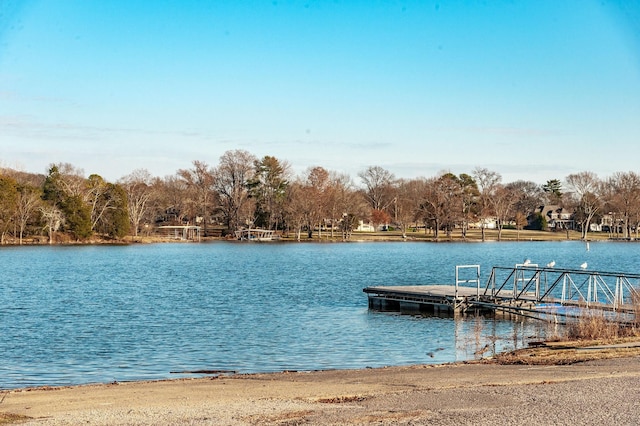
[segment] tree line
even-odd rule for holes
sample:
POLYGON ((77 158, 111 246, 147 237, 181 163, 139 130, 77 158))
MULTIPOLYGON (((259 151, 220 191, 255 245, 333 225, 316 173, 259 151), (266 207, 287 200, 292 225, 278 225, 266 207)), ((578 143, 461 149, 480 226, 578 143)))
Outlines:
POLYGON ((114 182, 109 182, 94 173, 86 177, 83 170, 67 163, 52 164, 45 175, 0 168, 0 240, 3 245, 10 237, 21 244, 25 238, 47 238, 50 244, 61 237, 80 241, 95 237, 119 240, 129 235, 134 237, 151 233, 158 224, 199 225, 206 236, 217 230, 226 234, 249 226, 275 230, 300 238, 325 234, 347 240, 360 222, 393 226, 405 235, 409 228, 423 227, 433 233, 435 240, 459 230, 464 239, 470 227, 481 227, 483 241, 488 223, 497 229, 499 240, 504 227, 546 229, 546 218, 535 210, 543 205, 553 205, 568 210, 585 240, 592 224, 613 216, 624 237, 630 238, 640 225, 640 176, 633 172, 618 172, 603 180, 591 172, 572 173, 563 180, 553 179, 541 185, 525 180, 503 183, 500 173, 478 166, 469 174, 440 173, 436 176, 402 179, 380 166, 370 166, 358 173, 357 181, 349 175, 327 170, 319 165, 294 176, 288 163, 271 156, 259 158, 244 150, 232 150, 224 153, 215 166, 196 160, 191 167, 164 177, 154 177, 145 169, 138 169, 114 182))

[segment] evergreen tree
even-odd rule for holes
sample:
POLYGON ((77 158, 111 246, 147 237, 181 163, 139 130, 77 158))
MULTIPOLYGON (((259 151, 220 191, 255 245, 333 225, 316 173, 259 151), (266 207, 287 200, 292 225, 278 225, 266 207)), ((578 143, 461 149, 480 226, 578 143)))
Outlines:
POLYGON ((106 224, 108 225, 106 232, 110 237, 121 239, 125 237, 129 232, 130 228, 126 191, 119 185, 110 185, 109 194, 113 201, 113 208, 109 210, 106 220, 106 224))
POLYGON ((551 204, 561 204, 563 195, 562 190, 562 185, 560 181, 556 179, 552 179, 547 181, 542 187, 543 190, 547 196, 548 202, 551 204))
POLYGON ((84 202, 80 196, 68 196, 63 199, 60 205, 62 211, 65 217, 65 230, 73 234, 78 239, 85 239, 91 236, 92 234, 91 211, 89 206, 84 202))
POLYGON ((278 229, 278 223, 282 221, 283 210, 282 206, 287 188, 288 184, 287 175, 288 164, 280 162, 276 157, 266 156, 259 160, 254 160, 255 174, 247 184, 251 197, 255 199, 256 204, 254 217, 256 226, 272 229, 278 229))
POLYGON ((61 177, 58 165, 52 165, 47 176, 43 184, 43 192, 42 199, 49 202, 54 205, 59 205, 62 201, 64 197, 64 191, 60 183, 61 177))
POLYGON ((531 229, 536 230, 546 230, 548 226, 546 218, 539 212, 535 214, 535 217, 531 224, 531 229))

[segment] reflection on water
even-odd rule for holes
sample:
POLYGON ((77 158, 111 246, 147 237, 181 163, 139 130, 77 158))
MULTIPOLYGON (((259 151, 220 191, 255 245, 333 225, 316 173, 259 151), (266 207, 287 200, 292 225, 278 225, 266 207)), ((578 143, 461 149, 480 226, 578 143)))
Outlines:
POLYGON ((0 388, 168 378, 173 371, 230 370, 241 372, 351 368, 460 361, 522 346, 546 330, 538 322, 483 318, 456 319, 373 312, 367 309, 367 298, 361 289, 373 285, 397 285, 453 283, 455 265, 479 263, 486 275, 493 265, 510 266, 527 258, 542 264, 553 258, 560 267, 572 267, 586 260, 595 268, 633 272, 639 245, 626 243, 592 243, 588 253, 580 243, 493 243, 479 244, 371 243, 349 244, 245 244, 217 242, 213 243, 110 247, 41 247, 3 248, 0 252, 2 279, 0 287, 0 388))
MULTIPOLYGON (((430 314, 412 314, 417 318, 427 322, 433 318, 441 318, 452 326, 443 337, 443 342, 451 340, 452 350, 451 361, 461 361, 486 358, 503 352, 525 347, 532 341, 540 340, 550 333, 554 335, 559 332, 558 325, 529 319, 514 315, 492 315, 488 314, 475 316, 453 316, 444 314, 437 316, 430 314)), ((426 354, 433 359, 441 351, 447 351, 446 347, 441 346, 426 354)))

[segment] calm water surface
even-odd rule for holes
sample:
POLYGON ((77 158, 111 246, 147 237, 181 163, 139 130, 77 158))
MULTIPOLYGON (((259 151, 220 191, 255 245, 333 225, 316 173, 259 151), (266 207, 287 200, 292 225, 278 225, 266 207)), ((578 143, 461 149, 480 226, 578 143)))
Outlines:
POLYGON ((524 345, 528 338, 544 332, 539 323, 481 319, 455 319, 368 312, 366 295, 361 291, 365 286, 453 283, 456 264, 481 264, 483 284, 492 266, 511 266, 527 258, 542 265, 554 259, 557 267, 576 268, 586 260, 590 269, 639 273, 640 245, 632 243, 592 242, 588 252, 580 242, 474 243, 451 243, 247 244, 216 242, 199 244, 171 244, 119 246, 1 248, 0 255, 0 388, 154 379, 185 376, 174 372, 201 370, 232 370, 243 372, 371 367, 420 363, 440 363, 473 358, 476 350, 487 345, 498 351, 524 345))

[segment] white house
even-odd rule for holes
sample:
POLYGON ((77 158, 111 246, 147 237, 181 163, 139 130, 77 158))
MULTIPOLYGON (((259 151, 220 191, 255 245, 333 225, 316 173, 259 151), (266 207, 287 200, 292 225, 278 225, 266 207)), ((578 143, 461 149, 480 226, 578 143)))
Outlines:
POLYGON ((356 231, 367 232, 374 232, 375 230, 374 226, 370 223, 366 223, 366 225, 361 219, 359 222, 358 228, 357 226, 356 231))

